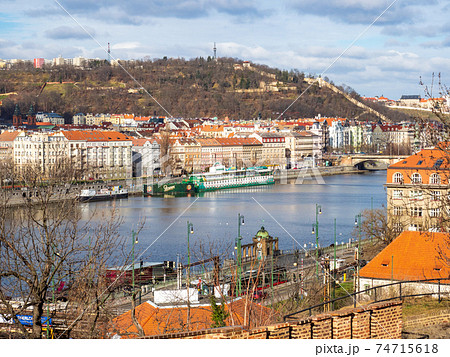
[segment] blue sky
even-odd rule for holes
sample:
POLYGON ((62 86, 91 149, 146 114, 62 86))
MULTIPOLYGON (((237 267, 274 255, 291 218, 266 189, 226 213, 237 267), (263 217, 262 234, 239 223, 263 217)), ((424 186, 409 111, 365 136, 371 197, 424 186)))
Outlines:
POLYGON ((191 0, 187 1, 165 0, 43 0, 36 2, 25 0, 3 0, 0 15, 0 59, 44 57, 49 60, 60 55, 66 58, 81 56, 89 58, 107 58, 106 52, 97 43, 105 47, 110 41, 113 58, 127 59, 160 58, 164 56, 190 58, 212 55, 213 42, 217 43, 218 57, 233 57, 283 69, 297 69, 308 74, 322 74, 337 84, 345 84, 355 89, 359 94, 368 96, 383 95, 396 100, 403 94, 424 94, 418 80, 430 83, 432 72, 441 73, 444 83, 450 84, 450 24, 447 19, 450 13, 450 2, 441 0, 302 0, 191 0), (96 42, 78 25, 80 24, 94 37, 96 42), (358 38, 356 42, 343 54, 344 50, 358 38))

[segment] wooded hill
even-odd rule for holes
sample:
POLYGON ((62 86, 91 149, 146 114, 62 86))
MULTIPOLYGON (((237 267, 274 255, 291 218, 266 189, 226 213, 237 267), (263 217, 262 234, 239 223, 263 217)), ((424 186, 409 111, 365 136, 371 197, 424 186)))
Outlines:
MULTIPOLYGON (((0 71, 0 98, 3 102, 1 109, 2 118, 7 121, 11 120, 15 104, 19 104, 22 113, 26 113, 32 103, 38 111, 52 111, 62 114, 68 121, 75 113, 133 113, 137 115, 163 115, 188 118, 201 117, 214 117, 236 119, 251 119, 259 117, 276 119, 301 93, 305 92, 289 109, 282 118, 314 117, 319 114, 328 117, 344 117, 378 121, 377 117, 352 103, 342 95, 315 84, 311 86, 305 81, 304 73, 297 70, 283 71, 263 65, 244 63, 238 60, 229 58, 210 59, 198 58, 192 60, 163 58, 154 60, 123 62, 122 67, 113 67, 105 61, 96 61, 87 68, 82 69, 71 66, 51 66, 41 69, 34 69, 30 63, 0 71), (2 93, 16 92, 17 95, 2 96, 2 93), (157 105, 152 96, 162 105, 157 105)), ((390 110, 383 106, 364 102, 394 121, 407 120, 412 118, 406 114, 390 110)), ((360 101, 358 94, 348 87, 340 88, 347 94, 360 101)))

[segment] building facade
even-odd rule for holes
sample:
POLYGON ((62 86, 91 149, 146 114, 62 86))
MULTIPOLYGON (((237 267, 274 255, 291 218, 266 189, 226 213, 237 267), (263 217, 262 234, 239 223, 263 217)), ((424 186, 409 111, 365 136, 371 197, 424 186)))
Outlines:
POLYGON ((442 232, 449 231, 449 212, 448 208, 449 198, 449 175, 450 171, 449 152, 445 149, 436 148, 423 150, 416 154, 389 166, 387 172, 387 181, 386 185, 387 197, 388 222, 393 229, 398 232, 405 230, 442 232))

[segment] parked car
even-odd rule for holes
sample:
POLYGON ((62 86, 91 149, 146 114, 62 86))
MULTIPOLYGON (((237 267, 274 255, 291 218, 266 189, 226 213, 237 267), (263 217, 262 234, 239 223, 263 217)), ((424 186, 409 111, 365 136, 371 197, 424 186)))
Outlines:
POLYGON ((267 293, 265 291, 261 290, 256 290, 253 294, 253 299, 256 300, 261 300, 267 297, 267 293))

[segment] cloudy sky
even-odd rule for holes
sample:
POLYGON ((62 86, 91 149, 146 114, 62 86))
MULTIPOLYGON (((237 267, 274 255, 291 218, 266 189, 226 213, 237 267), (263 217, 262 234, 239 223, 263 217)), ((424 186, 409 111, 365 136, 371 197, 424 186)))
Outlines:
POLYGON ((217 56, 233 57, 283 69, 297 69, 306 73, 325 76, 337 84, 346 84, 365 96, 383 95, 396 100, 403 94, 423 94, 423 88, 419 84, 420 78, 429 83, 433 72, 442 74, 443 81, 450 85, 450 2, 446 0, 279 0, 89 0, 2 0, 0 11, 0 58, 4 59, 41 57, 51 59, 60 55, 66 58, 81 56, 88 58, 107 58, 105 51, 107 43, 111 42, 111 53, 114 58, 127 59, 160 58, 164 56, 190 58, 213 55, 213 42, 217 42, 217 56))

